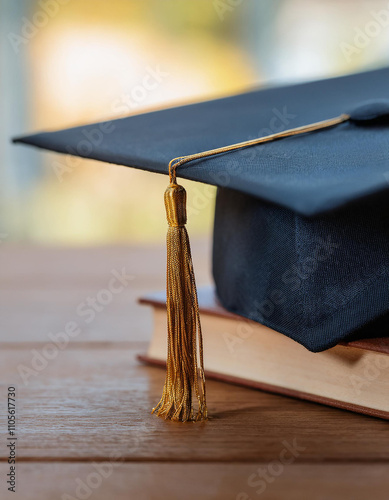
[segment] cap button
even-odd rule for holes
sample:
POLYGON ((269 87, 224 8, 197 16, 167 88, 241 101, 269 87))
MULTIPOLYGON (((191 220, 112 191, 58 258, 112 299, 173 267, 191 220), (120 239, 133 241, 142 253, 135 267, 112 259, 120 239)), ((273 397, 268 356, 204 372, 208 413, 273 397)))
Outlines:
POLYGON ((371 122, 378 121, 382 122, 386 121, 389 122, 389 99, 380 99, 376 100, 371 100, 365 101, 349 109, 346 113, 350 116, 350 120, 356 122, 371 122))

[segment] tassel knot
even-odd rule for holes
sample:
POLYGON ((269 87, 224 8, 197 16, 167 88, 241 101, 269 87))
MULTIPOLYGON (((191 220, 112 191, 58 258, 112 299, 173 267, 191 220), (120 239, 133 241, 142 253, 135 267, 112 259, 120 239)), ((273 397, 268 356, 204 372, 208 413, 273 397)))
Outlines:
POLYGON ((164 197, 167 219, 169 227, 180 227, 185 225, 187 221, 186 210, 186 193, 185 189, 181 186, 176 184, 170 184, 166 190, 164 197))

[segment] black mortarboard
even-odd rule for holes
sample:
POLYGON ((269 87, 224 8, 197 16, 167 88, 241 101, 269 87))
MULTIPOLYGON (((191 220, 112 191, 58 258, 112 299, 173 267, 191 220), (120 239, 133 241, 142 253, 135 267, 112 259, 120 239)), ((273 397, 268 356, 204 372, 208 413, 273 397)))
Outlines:
POLYGON ((326 349, 356 333, 363 335, 363 330, 378 324, 385 333, 389 303, 389 68, 347 76, 285 87, 269 88, 240 95, 56 132, 42 133, 14 140, 50 150, 166 174, 171 159, 270 135, 274 138, 269 142, 191 159, 177 168, 177 176, 218 186, 214 231, 213 272, 219 298, 227 309, 264 324, 294 339, 313 351, 326 349), (276 133, 335 118, 341 117, 315 131, 297 131, 282 139, 276 133))

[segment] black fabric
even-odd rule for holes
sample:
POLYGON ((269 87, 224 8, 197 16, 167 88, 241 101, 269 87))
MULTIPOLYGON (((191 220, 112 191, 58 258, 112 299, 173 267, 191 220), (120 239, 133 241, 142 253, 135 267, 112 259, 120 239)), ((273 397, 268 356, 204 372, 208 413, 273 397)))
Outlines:
POLYGON ((363 336, 363 326, 370 327, 367 336, 381 336, 389 333, 389 322, 387 316, 374 325, 369 324, 372 320, 385 314, 389 309, 389 197, 382 195, 332 213, 312 218, 301 216, 288 209, 271 204, 227 188, 220 188, 217 193, 213 250, 213 272, 219 298, 224 306, 231 311, 268 326, 294 339, 312 351, 318 351, 329 348, 359 329, 359 337, 363 336))
MULTIPOLYGON (((378 319, 380 332, 386 330, 389 299, 389 232, 388 228, 389 150, 389 68, 359 74, 292 86, 266 89, 223 99, 54 132, 46 132, 16 139, 20 142, 59 152, 167 174, 169 161, 173 158, 227 145, 349 113, 352 119, 333 128, 293 137, 189 163, 178 168, 178 176, 219 186, 215 218, 213 267, 217 291, 226 308, 280 331, 314 351, 325 349, 370 327, 369 337, 378 319)), ((65 156, 58 160, 66 168, 72 167, 72 161, 65 156)))
MULTIPOLYGON (((271 88, 222 99, 125 118, 108 123, 94 124, 56 132, 42 133, 14 140, 47 149, 167 174, 169 161, 173 158, 227 145, 337 116, 369 100, 389 99, 389 68, 374 71, 338 78, 285 87, 271 88)), ((229 187, 287 207, 305 215, 315 215, 341 206, 351 201, 389 188, 385 175, 389 170, 389 126, 385 123, 363 125, 362 123, 344 123, 334 128, 272 142, 186 164, 179 168, 178 176, 224 187, 229 187)))

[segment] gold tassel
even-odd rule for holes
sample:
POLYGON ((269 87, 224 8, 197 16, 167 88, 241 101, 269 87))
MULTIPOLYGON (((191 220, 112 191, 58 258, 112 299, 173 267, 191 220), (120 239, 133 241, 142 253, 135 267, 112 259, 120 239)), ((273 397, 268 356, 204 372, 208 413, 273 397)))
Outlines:
POLYGON ((186 192, 183 187, 172 182, 167 189, 164 196, 167 218, 169 226, 167 236, 167 315, 168 337, 167 369, 162 398, 152 412, 163 418, 175 421, 192 421, 205 420, 207 416, 205 381, 203 363, 203 345, 196 286, 188 234, 185 227, 186 221, 186 192))
POLYGON ((292 136, 332 127, 349 120, 350 116, 345 113, 337 117, 262 137, 214 149, 172 159, 169 164, 169 172, 170 184, 165 193, 165 204, 169 227, 167 237, 167 294, 168 340, 167 371, 162 398, 152 412, 166 419, 178 421, 203 420, 207 418, 205 383, 203 364, 203 347, 196 287, 188 235, 185 227, 186 221, 186 193, 184 188, 176 183, 176 169, 188 162, 292 136), (196 408, 192 403, 197 399, 196 408))

